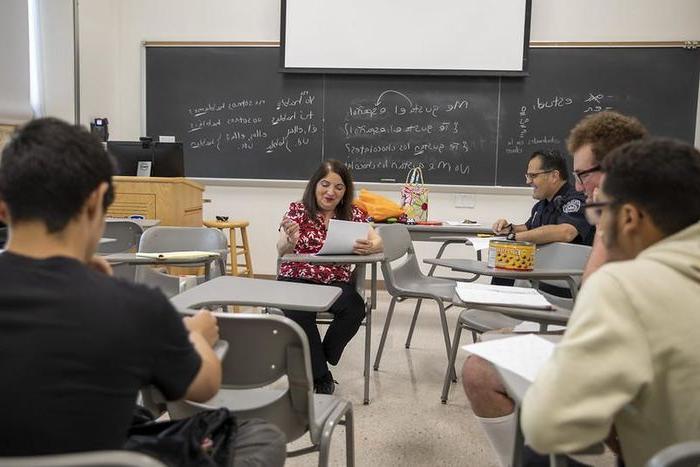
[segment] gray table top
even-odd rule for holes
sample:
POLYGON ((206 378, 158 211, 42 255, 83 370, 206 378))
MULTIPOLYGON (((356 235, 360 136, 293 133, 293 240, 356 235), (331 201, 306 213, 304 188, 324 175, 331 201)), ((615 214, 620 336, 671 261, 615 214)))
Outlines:
POLYGON ((569 278, 583 275, 583 270, 571 269, 560 269, 540 268, 536 267, 531 271, 517 271, 502 269, 488 267, 486 262, 468 259, 453 259, 442 258, 438 259, 425 259, 424 262, 428 264, 435 264, 439 266, 447 267, 455 271, 506 278, 533 280, 548 280, 569 278))
POLYGON ((228 276, 221 276, 201 284, 171 298, 172 303, 177 309, 193 308, 207 306, 228 305, 267 306, 278 308, 285 308, 303 311, 320 312, 328 310, 341 294, 342 290, 338 287, 262 279, 228 276))
POLYGON ((106 222, 125 221, 130 221, 135 223, 142 227, 144 230, 151 227, 159 225, 162 221, 159 219, 141 219, 119 218, 105 218, 106 222))
POLYGON ((281 260, 287 262, 302 262, 327 264, 331 263, 340 264, 365 264, 381 262, 384 258, 384 253, 375 253, 377 254, 363 255, 325 255, 301 254, 288 254, 281 257, 281 260))
POLYGON ((445 224, 441 225, 407 225, 408 230, 411 234, 420 232, 423 233, 456 235, 463 234, 467 235, 484 234, 493 234, 491 224, 469 225, 471 224, 461 225, 450 225, 445 224))
POLYGON ((136 253, 117 253, 107 255, 103 257, 110 263, 123 263, 135 265, 151 265, 160 264, 179 265, 204 264, 220 257, 220 253, 212 252, 206 256, 201 256, 189 258, 156 258, 140 256, 136 253))

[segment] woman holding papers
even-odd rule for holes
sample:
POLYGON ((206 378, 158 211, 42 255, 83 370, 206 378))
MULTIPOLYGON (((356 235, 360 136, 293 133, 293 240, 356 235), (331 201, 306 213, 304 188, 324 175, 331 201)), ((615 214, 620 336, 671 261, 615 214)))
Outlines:
MULTIPOLYGON (((342 288, 342 294, 328 311, 335 316, 322 341, 315 320, 315 314, 302 311, 285 310, 285 315, 299 324, 307 335, 310 347, 315 389, 317 393, 332 394, 336 386, 327 364, 336 365, 346 345, 357 332, 365 314, 363 299, 357 292, 354 285, 350 283, 351 275, 350 265, 283 262, 279 269, 278 280, 332 285, 342 288)), ((289 253, 302 254, 316 254, 323 246, 331 219, 359 222, 368 222, 366 213, 352 204, 354 193, 353 183, 348 169, 337 160, 324 161, 308 182, 302 200, 291 203, 280 225, 280 237, 277 243, 278 254, 282 256, 289 253)), ((354 254, 365 255, 382 252, 381 237, 370 227, 367 237, 356 239, 352 248, 354 254)))

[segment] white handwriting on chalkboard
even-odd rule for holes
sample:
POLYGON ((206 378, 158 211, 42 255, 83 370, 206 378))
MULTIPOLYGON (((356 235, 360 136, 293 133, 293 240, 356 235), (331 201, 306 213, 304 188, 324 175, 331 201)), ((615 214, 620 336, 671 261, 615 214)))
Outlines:
POLYGON ((288 122, 296 120, 312 120, 314 116, 313 111, 298 111, 296 110, 292 112, 285 112, 278 115, 279 116, 272 117, 271 121, 272 125, 276 125, 282 122, 288 122))
POLYGON ((606 110, 610 110, 614 108, 606 104, 607 100, 611 99, 615 96, 607 96, 599 92, 589 92, 588 97, 584 100, 585 106, 584 113, 591 113, 600 112, 606 110))
POLYGON ((373 118, 379 115, 384 115, 387 111, 386 107, 380 107, 376 105, 367 107, 361 104, 357 104, 349 106, 348 111, 346 115, 346 119, 349 117, 364 117, 373 118))
POLYGON ((215 137, 205 138, 201 138, 197 140, 189 142, 192 149, 198 149, 208 147, 215 147, 219 151, 221 150, 220 145, 222 134, 220 133, 215 137))
POLYGON ((420 168, 428 172, 435 171, 440 171, 458 173, 464 175, 470 172, 470 165, 463 163, 453 163, 449 161, 440 159, 424 161, 419 159, 413 160, 395 160, 387 158, 381 159, 374 159, 355 158, 346 160, 345 165, 353 171, 360 171, 384 169, 399 170, 399 171, 408 170, 415 168, 420 168))
POLYGON ((305 91, 300 92, 299 96, 282 98, 277 101, 276 108, 279 112, 282 108, 293 107, 303 105, 312 105, 316 97, 305 90, 305 91))
POLYGON ((413 106, 413 104, 410 98, 409 98, 404 94, 398 91, 394 90, 386 90, 381 93, 378 97, 375 104, 378 107, 382 100, 387 94, 392 94, 392 93, 400 96, 404 98, 409 104, 409 106, 413 106))
POLYGON ((553 96, 555 97, 544 99, 537 96, 536 102, 531 106, 535 110, 544 110, 555 109, 565 107, 572 104, 574 100, 570 97, 562 96, 553 96))

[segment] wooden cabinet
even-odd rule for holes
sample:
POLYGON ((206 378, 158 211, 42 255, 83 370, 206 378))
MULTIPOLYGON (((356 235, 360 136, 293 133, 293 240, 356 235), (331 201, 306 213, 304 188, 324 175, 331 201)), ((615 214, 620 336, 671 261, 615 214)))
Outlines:
POLYGON ((115 201, 106 214, 110 217, 127 217, 131 215, 141 215, 148 219, 160 219, 160 225, 167 226, 202 226, 202 207, 204 186, 184 178, 141 177, 113 176, 115 191, 115 201))

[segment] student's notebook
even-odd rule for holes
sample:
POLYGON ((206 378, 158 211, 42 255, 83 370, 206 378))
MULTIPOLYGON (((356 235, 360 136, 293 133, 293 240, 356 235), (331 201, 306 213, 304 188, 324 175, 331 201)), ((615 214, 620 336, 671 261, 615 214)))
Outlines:
POLYGON ((519 307, 541 309, 552 309, 553 307, 537 290, 530 288, 502 286, 484 284, 457 282, 456 291, 460 299, 466 303, 479 304, 497 306, 504 306, 519 307))

